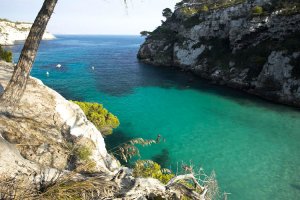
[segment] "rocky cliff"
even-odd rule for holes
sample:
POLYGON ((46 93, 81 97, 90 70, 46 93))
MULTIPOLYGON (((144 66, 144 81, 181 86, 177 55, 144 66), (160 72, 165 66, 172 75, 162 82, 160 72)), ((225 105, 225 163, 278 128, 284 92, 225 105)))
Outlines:
MULTIPOLYGON (((30 77, 23 95, 19 104, 13 108, 3 107, 0 101, 0 199, 41 199, 45 200, 64 199, 150 199, 156 198, 163 199, 181 199, 184 195, 194 199, 204 200, 209 190, 195 181, 193 175, 183 175, 173 178, 166 184, 161 183, 158 179, 134 177, 131 169, 120 166, 117 160, 107 152, 102 135, 92 123, 88 120, 79 106, 65 99, 55 91, 47 87, 38 79, 30 77), (190 179, 195 182, 195 189, 190 189, 180 183, 182 179, 190 179)), ((0 61, 0 95, 2 94, 11 77, 14 68, 13 64, 0 61)))
POLYGON ((184 0, 176 5, 174 13, 164 9, 165 22, 152 32, 144 32, 147 36, 138 53, 138 58, 143 62, 163 66, 173 66, 194 72, 201 77, 217 83, 240 89, 273 101, 300 107, 300 1, 283 0, 184 0))
MULTIPOLYGON (((32 25, 31 23, 21 22, 13 22, 8 20, 2 19, 0 19, 0 45, 12 45, 16 42, 14 41, 22 41, 26 39, 29 33, 30 29, 32 25)), ((55 36, 47 31, 44 34, 43 38, 44 40, 48 40, 55 39, 55 36)))
MULTIPOLYGON (((75 104, 66 100, 60 95, 46 86, 40 80, 30 77, 25 93, 18 106, 11 112, 0 113, 0 135, 7 141, 16 145, 22 156, 28 160, 51 167, 59 169, 71 169, 76 167, 74 159, 70 160, 69 155, 77 152, 70 152, 74 149, 85 147, 91 151, 90 160, 93 164, 94 170, 111 171, 118 167, 116 161, 107 153, 102 135, 92 123, 88 121, 82 110, 75 104)), ((11 76, 13 69, 13 65, 4 62, 0 62, 0 94, 3 92, 11 76)))

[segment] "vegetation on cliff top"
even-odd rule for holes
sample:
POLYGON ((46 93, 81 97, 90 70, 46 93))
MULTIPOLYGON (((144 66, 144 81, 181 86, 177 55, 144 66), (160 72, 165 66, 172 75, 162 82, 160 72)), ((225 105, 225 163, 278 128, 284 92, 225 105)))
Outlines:
POLYGON ((176 8, 182 8, 184 12, 185 11, 188 9, 193 10, 192 14, 195 14, 201 12, 206 12, 210 10, 213 10, 225 8, 242 3, 243 3, 247 0, 184 0, 176 4, 176 8))
POLYGON ((119 127, 120 123, 117 117, 104 108, 102 104, 86 102, 82 102, 74 101, 73 102, 80 106, 81 110, 82 109, 86 116, 88 120, 92 122, 100 131, 103 135, 108 135, 112 134, 113 129, 119 127))
MULTIPOLYGON (((184 0, 176 4, 176 9, 180 9, 181 13, 188 17, 201 13, 209 11, 227 8, 238 4, 244 3, 247 1, 245 0, 184 0)), ((300 3, 299 1, 289 0, 272 0, 270 4, 266 4, 262 6, 257 5, 253 7, 252 12, 252 14, 257 15, 265 14, 270 13, 277 10, 281 12, 277 14, 288 15, 300 13, 300 3)))

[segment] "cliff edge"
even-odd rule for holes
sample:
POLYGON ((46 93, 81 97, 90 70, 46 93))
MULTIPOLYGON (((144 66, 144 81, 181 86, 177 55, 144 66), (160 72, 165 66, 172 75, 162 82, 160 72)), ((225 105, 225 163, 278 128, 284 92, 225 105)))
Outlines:
MULTIPOLYGON (((22 22, 14 22, 4 19, 0 19, 0 45, 12 45, 16 42, 14 41, 22 41, 26 40, 27 36, 28 36, 32 23, 22 22)), ((43 36, 43 40, 50 40, 55 39, 55 36, 49 32, 47 31, 46 31, 43 36)))
MULTIPOLYGON (((192 199, 204 200, 209 193, 207 186, 202 186, 197 182, 192 174, 182 175, 172 178, 166 185, 154 178, 148 178, 134 177, 132 170, 119 165, 118 161, 107 152, 103 137, 96 127, 88 120, 79 106, 65 99, 59 94, 46 86, 38 79, 30 77, 20 103, 12 109, 5 108, 0 104, 0 199, 41 199, 45 200, 64 199, 152 199, 156 198, 163 199, 182 199, 184 194, 192 199), (181 180, 190 179, 195 182, 195 188, 190 189, 180 183, 181 180)), ((12 75, 14 68, 13 64, 0 61, 0 96, 4 90, 12 75)))
POLYGON ((173 13, 166 8, 163 13, 166 19, 154 32, 143 32, 147 36, 138 53, 138 57, 142 62, 162 66, 174 66, 193 72, 203 78, 210 80, 215 83, 225 85, 251 93, 272 101, 290 105, 300 107, 300 1, 280 0, 206 0, 185 0, 177 4, 173 13))

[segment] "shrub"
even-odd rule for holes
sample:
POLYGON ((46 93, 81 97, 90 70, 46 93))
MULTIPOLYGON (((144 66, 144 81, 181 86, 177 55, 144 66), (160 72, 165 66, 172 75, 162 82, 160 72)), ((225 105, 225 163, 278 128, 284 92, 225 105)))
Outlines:
POLYGON ((10 51, 8 51, 4 49, 0 46, 0 60, 3 60, 7 62, 12 62, 12 52, 10 51))
POLYGON ((92 154, 91 149, 85 146, 81 146, 75 149, 75 155, 81 160, 85 161, 89 160, 89 158, 92 154))
POLYGON ((200 11, 198 9, 191 7, 183 7, 181 10, 182 13, 186 16, 192 16, 198 13, 200 11))
POLYGON ((136 162, 133 171, 133 175, 136 177, 145 177, 143 178, 151 177, 160 180, 162 183, 167 184, 175 175, 171 173, 167 173, 164 171, 170 171, 168 170, 163 170, 159 164, 150 160, 140 160, 136 162))
POLYGON ((203 5, 201 9, 202 12, 208 12, 209 10, 208 6, 207 5, 203 5))
POLYGON ((108 111, 107 109, 103 108, 103 105, 96 103, 83 102, 73 101, 75 103, 80 106, 89 121, 90 121, 100 130, 103 135, 107 135, 111 134, 113 129, 118 127, 120 123, 119 122, 118 118, 108 111))
POLYGON ((162 15, 166 18, 170 18, 172 15, 173 14, 171 9, 170 8, 166 8, 162 11, 162 15))
POLYGON ((156 144, 160 142, 160 136, 159 134, 156 140, 149 139, 151 140, 146 140, 142 138, 138 138, 132 139, 117 146, 109 150, 109 151, 112 155, 116 156, 120 159, 126 162, 128 162, 128 159, 130 159, 135 156, 141 157, 140 156, 139 148, 135 145, 149 146, 153 144, 156 144))
POLYGON ((146 37, 150 35, 152 33, 148 31, 141 31, 140 34, 142 37, 146 37))
POLYGON ((256 6, 252 8, 252 14, 255 15, 261 15, 263 12, 263 8, 260 6, 256 6))

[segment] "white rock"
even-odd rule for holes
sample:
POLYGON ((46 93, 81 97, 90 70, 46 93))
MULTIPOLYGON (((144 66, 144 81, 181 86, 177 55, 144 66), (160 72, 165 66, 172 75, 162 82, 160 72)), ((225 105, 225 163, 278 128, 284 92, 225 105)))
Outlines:
MULTIPOLYGON (((29 33, 30 29, 32 25, 31 23, 27 23, 23 22, 22 23, 16 22, 12 22, 0 20, 0 45, 12 45, 17 41, 25 41, 29 33)), ((48 40, 55 39, 55 36, 47 31, 46 31, 43 36, 43 40, 48 40)))

